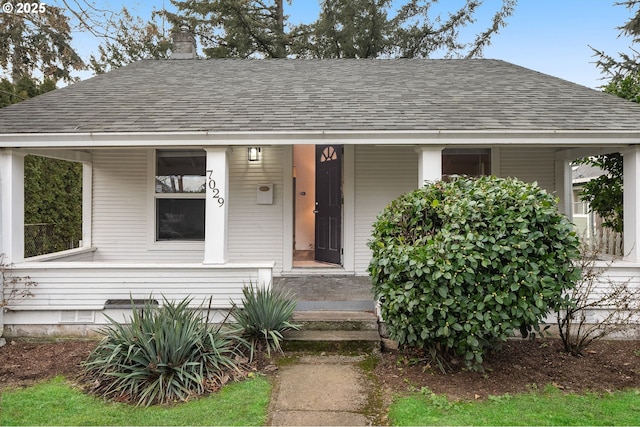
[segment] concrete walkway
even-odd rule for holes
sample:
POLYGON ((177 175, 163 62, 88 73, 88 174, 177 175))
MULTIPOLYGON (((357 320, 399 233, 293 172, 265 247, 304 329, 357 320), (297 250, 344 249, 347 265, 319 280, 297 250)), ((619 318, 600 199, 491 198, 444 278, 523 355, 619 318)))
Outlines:
POLYGON ((268 425, 277 426, 364 426, 373 424, 373 415, 366 413, 371 411, 374 387, 371 380, 358 364, 365 360, 367 356, 315 355, 313 356, 303 356, 296 362, 279 368, 273 390, 268 425))

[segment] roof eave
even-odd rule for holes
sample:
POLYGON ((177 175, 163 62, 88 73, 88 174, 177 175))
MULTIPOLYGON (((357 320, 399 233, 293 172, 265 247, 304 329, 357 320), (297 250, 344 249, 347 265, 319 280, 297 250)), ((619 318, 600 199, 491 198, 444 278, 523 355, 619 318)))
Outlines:
POLYGON ((197 145, 281 145, 304 144, 406 145, 488 145, 499 146, 503 145, 592 146, 608 145, 621 146, 640 144, 640 129, 636 130, 430 130, 356 131, 333 130, 321 131, 282 131, 226 132, 198 131, 178 132, 70 133, 8 133, 0 134, 0 148, 78 148, 147 147, 197 145))

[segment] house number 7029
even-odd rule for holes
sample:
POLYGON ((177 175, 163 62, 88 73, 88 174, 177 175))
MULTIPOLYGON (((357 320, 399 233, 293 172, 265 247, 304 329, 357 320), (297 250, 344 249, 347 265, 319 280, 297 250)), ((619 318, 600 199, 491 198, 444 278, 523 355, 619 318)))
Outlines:
POLYGON ((212 197, 218 201, 219 207, 223 206, 225 202, 224 198, 220 196, 220 190, 221 189, 217 188, 215 179, 213 177, 213 171, 211 170, 207 170, 207 185, 209 189, 210 189, 212 193, 212 197))

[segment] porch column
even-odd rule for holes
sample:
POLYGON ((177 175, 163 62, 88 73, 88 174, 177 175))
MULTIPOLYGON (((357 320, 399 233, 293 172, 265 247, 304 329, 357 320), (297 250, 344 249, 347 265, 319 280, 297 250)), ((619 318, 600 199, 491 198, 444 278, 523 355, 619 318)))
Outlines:
POLYGON ((83 165, 82 190, 82 241, 80 247, 84 248, 88 248, 92 247, 92 210, 93 176, 93 163, 85 161, 81 164, 83 165))
POLYGON ((429 181, 431 182, 441 180, 442 176, 442 154, 443 146, 420 146, 415 149, 418 154, 418 188, 425 186, 425 181, 429 181))
POLYGON ((206 170, 205 235, 204 264, 222 264, 226 263, 227 249, 228 209, 228 157, 227 152, 229 147, 206 147, 206 170))
POLYGON ((556 159, 555 162, 555 191, 556 195, 560 200, 558 207, 558 210, 566 216, 569 220, 573 220, 573 199, 572 176, 571 162, 566 160, 556 159))
POLYGON ((8 149, 0 150, 0 254, 5 254, 4 264, 20 262, 24 259, 24 154, 8 149))
POLYGON ((624 227, 623 234, 625 258, 632 261, 640 261, 640 249, 638 246, 640 243, 640 147, 635 146, 623 152, 623 200, 624 206, 623 217, 624 227))

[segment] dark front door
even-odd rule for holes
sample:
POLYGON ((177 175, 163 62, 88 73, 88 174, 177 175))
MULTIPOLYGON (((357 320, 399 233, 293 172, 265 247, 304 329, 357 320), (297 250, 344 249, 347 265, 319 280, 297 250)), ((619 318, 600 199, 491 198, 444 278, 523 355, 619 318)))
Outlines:
POLYGON ((341 175, 342 169, 342 145, 317 145, 316 150, 316 195, 315 238, 315 260, 337 264, 341 264, 341 237, 342 179, 341 175))

